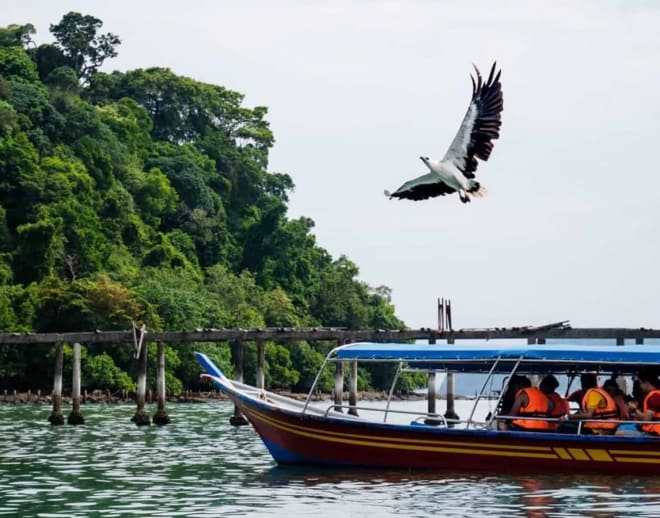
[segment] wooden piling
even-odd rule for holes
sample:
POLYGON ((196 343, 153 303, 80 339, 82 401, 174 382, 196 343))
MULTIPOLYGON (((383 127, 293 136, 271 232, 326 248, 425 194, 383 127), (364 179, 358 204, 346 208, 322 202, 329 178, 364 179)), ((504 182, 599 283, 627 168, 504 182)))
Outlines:
POLYGON ((62 395, 63 375, 63 346, 62 342, 56 343, 55 356, 55 367, 52 397, 53 408, 48 420, 52 425, 57 426, 64 424, 64 419, 61 410, 62 395))
POLYGON ((334 386, 333 397, 335 405, 334 409, 339 412, 343 412, 341 407, 343 400, 343 362, 339 361, 335 365, 335 381, 334 386))
POLYGON ((349 374, 349 408, 348 413, 351 415, 357 416, 358 412, 356 408, 357 406, 357 392, 358 370, 358 362, 354 360, 348 363, 350 367, 349 374))
POLYGON ((436 411, 437 387, 437 379, 436 370, 428 371, 427 380, 427 412, 428 416, 425 420, 425 424, 431 424, 435 425, 439 424, 436 411))
MULTIPOLYGON (((428 389, 427 392, 427 411, 429 418, 425 420, 427 424, 437 424, 437 420, 433 420, 433 416, 436 416, 437 382, 436 370, 428 371, 427 384, 428 389)), ((432 338, 427 341, 431 345, 436 343, 436 339, 432 338)), ((442 319, 439 317, 439 326, 442 325, 442 319)), ((444 305, 444 298, 443 300, 443 307, 444 305)))
POLYGON ((73 358, 72 381, 72 410, 67 419, 67 423, 71 425, 81 425, 85 423, 84 419, 81 413, 81 344, 78 342, 74 342, 73 347, 73 358))
POLYGON ((452 319, 451 302, 448 298, 445 304, 446 324, 447 328, 449 331, 453 331, 452 319))
POLYGON ((428 414, 432 416, 436 413, 436 395, 437 379, 435 371, 428 371, 428 382, 427 380, 428 393, 427 400, 428 398, 428 414))
POLYGON ((265 348, 263 339, 262 340, 257 341, 257 356, 256 379, 256 387, 261 389, 265 389, 265 348))
POLYGON ((148 356, 147 353, 148 348, 146 343, 142 342, 140 345, 138 356, 139 362, 139 369, 137 383, 137 392, 136 396, 137 408, 136 412, 130 421, 134 422, 137 426, 147 426, 151 424, 151 421, 149 416, 145 409, 146 397, 147 365, 148 356))
MULTIPOLYGON (((233 342, 232 346, 234 363, 235 379, 242 384, 243 381, 243 362, 244 350, 243 342, 233 342)), ((234 404, 234 413, 230 418, 230 424, 234 426, 243 426, 248 424, 247 420, 241 413, 237 406, 234 404)))
POLYGON ((446 411, 444 415, 445 419, 459 419, 458 415, 455 411, 455 381, 453 372, 448 372, 446 377, 447 383, 446 406, 446 411))
POLYGON ((165 368, 165 344, 161 341, 157 341, 157 410, 153 417, 153 423, 160 426, 165 425, 170 423, 170 419, 166 411, 165 405, 166 393, 165 368))
MULTIPOLYGON (((445 419, 459 419, 458 415, 455 411, 455 381, 453 372, 448 372, 446 378, 447 382, 446 405, 446 411, 444 415, 445 419)), ((456 340, 452 337, 447 339, 447 344, 454 344, 456 340)))

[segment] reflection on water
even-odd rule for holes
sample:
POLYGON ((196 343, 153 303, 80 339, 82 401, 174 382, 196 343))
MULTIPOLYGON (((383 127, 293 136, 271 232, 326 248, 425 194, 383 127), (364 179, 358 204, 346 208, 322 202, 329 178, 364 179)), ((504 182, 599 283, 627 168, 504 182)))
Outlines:
POLYGON ((660 477, 545 476, 515 476, 462 473, 458 465, 455 472, 302 468, 276 466, 251 427, 233 428, 227 423, 234 408, 228 403, 170 405, 171 426, 138 428, 129 422, 135 408, 125 405, 85 406, 86 427, 51 427, 47 421, 49 407, 0 405, 0 516, 219 516, 353 516, 368 517, 399 516, 570 516, 660 516, 660 477))

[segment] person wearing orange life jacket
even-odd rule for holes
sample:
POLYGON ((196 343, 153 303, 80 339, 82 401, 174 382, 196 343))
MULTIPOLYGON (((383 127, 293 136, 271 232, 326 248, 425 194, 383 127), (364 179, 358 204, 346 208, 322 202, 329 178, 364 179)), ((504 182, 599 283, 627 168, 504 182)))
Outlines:
POLYGON ((641 412, 633 403, 630 410, 632 419, 640 421, 659 421, 657 424, 647 424, 645 423, 640 425, 640 430, 645 433, 655 435, 660 435, 660 381, 655 372, 649 371, 642 371, 637 377, 640 383, 640 389, 644 395, 641 412))
POLYGON ((614 378, 611 378, 605 381, 602 388, 607 391, 614 400, 616 404, 617 408, 618 418, 622 420, 630 420, 629 411, 625 401, 623 392, 618 385, 614 378))
MULTIPOLYGON (((574 421, 599 419, 604 420, 618 419, 618 415, 617 406, 612 396, 605 390, 596 386, 596 377, 594 376, 587 384, 581 403, 581 407, 580 411, 574 414, 568 414, 559 419, 561 423, 557 431, 565 433, 575 433, 578 429, 574 421)), ((605 422, 587 421, 582 426, 582 433, 589 434, 614 434, 618 425, 616 422, 605 422)))
MULTIPOLYGON (((556 388, 560 385, 554 375, 549 374, 542 379, 539 385, 540 390, 543 392, 550 401, 550 408, 548 414, 548 418, 559 418, 564 415, 570 413, 570 409, 568 401, 561 397, 556 391, 556 388)), ((548 429, 553 431, 557 429, 559 423, 555 421, 548 421, 548 429)))
MULTIPOLYGON (((496 411, 498 415, 508 416, 512 414, 514 408, 513 404, 519 391, 524 388, 531 387, 531 381, 525 376, 513 374, 509 379, 506 386, 506 390, 503 395, 496 411)), ((497 419, 497 429, 502 431, 509 430, 510 428, 511 421, 507 419, 497 419)))
POLYGON ((585 372, 580 375, 580 388, 570 393, 566 398, 569 403, 572 402, 580 405, 583 397, 587 389, 597 386, 598 378, 596 373, 592 372, 585 372))
POLYGON ((510 429, 515 430, 544 432, 549 430, 549 424, 547 421, 532 419, 525 419, 530 417, 537 418, 547 418, 550 411, 550 403, 548 398, 541 389, 534 387, 527 387, 519 390, 516 395, 512 408, 511 415, 521 417, 510 422, 510 429))

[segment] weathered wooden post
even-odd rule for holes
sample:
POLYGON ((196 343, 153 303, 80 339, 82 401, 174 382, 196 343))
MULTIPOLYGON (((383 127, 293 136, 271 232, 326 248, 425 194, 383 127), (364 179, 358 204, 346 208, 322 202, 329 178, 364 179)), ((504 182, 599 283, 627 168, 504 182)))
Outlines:
POLYGON ((430 424, 437 423, 437 421, 432 418, 437 415, 436 410, 436 402, 437 392, 436 394, 437 381, 436 370, 428 371, 427 382, 427 413, 429 418, 425 421, 430 424))
POLYGON ((447 419, 460 419, 458 415, 455 411, 455 380, 453 372, 447 372, 447 407, 444 416, 447 419))
POLYGON ((170 419, 166 411, 165 405, 166 393, 165 370, 165 345, 160 339, 157 343, 157 410, 153 417, 153 423, 160 426, 165 425, 170 423, 170 419))
MULTIPOLYGON (((432 418, 437 415, 436 412, 437 384, 436 372, 437 371, 433 370, 428 371, 427 386, 428 387, 427 394, 427 412, 429 419, 425 420, 428 424, 435 424, 438 422, 432 418)), ((436 340, 432 338, 428 340, 428 344, 435 344, 436 340)))
POLYGON ((130 421, 134 422, 137 426, 147 426, 151 424, 151 421, 149 416, 145 409, 146 397, 147 365, 147 354, 148 348, 147 344, 141 341, 140 344, 138 353, 139 365, 139 369, 137 383, 137 392, 136 396, 137 408, 136 412, 130 421))
POLYGON ((335 381, 334 386, 333 397, 335 405, 334 410, 342 413, 343 389, 344 380, 343 375, 343 362, 337 361, 335 364, 335 381))
MULTIPOLYGON (((236 381, 243 383, 243 342, 234 342, 232 343, 235 377, 236 381)), ((234 426, 241 426, 249 424, 246 419, 240 412, 239 408, 235 405, 234 408, 234 414, 230 419, 230 424, 234 426)))
POLYGON ((349 407, 348 414, 358 416, 357 405, 357 393, 358 371, 358 364, 357 360, 354 360, 349 363, 350 368, 349 373, 349 407))
POLYGON ((265 348, 263 340, 257 340, 257 359, 256 382, 256 387, 261 389, 265 389, 265 348))
MULTIPOLYGON (((55 356, 55 366, 53 390, 52 397, 53 409, 48 419, 51 424, 55 426, 64 425, 64 419, 61 410, 62 395, 63 375, 63 343, 59 341, 56 345, 55 356)), ((5 392, 5 401, 6 399, 6 390, 5 392)))
MULTIPOLYGON (((446 377, 447 383, 446 406, 446 411, 444 415, 445 419, 453 419, 457 420, 460 419, 458 415, 455 411, 455 381, 453 372, 448 372, 446 377)), ((447 341, 448 344, 454 344, 454 338, 448 338, 447 341)), ((451 426, 451 423, 448 424, 451 426)))
POLYGON ((72 410, 67 419, 67 423, 73 425, 80 425, 85 423, 84 419, 81 413, 81 346, 79 342, 74 342, 73 347, 72 399, 72 410))
POLYGON ((446 323, 447 327, 449 331, 453 331, 452 320, 451 302, 448 298, 445 304, 446 323))
POLYGON ((440 299, 439 297, 438 301, 437 310, 438 326, 438 330, 442 332, 444 331, 444 327, 445 307, 444 298, 440 299))

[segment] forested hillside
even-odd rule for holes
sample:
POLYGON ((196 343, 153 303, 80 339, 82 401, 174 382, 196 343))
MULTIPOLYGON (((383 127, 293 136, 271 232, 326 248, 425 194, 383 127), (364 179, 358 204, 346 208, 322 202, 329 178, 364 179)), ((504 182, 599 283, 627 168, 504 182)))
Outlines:
MULTIPOLYGON (((295 188, 290 175, 268 171, 268 154, 275 140, 266 117, 266 107, 243 107, 243 95, 218 85, 206 84, 159 67, 107 74, 98 70, 105 61, 117 55, 120 37, 101 32, 102 22, 94 17, 71 12, 50 28, 54 43, 35 45, 33 25, 13 25, 0 29, 0 331, 60 331, 129 329, 133 322, 153 330, 278 326, 342 326, 350 328, 401 328, 386 287, 373 288, 358 280, 358 267, 344 256, 335 258, 316 243, 311 218, 287 218, 288 194, 295 188)), ((285 345, 267 344, 267 385, 305 390, 330 343, 299 343, 285 345)), ((0 388, 51 388, 52 348, 0 346, 0 388)), ((125 348, 88 346, 83 357, 84 388, 133 389, 134 367, 131 344, 125 348)), ((203 349, 231 373, 228 344, 194 344, 168 349, 168 392, 196 386, 199 372, 191 351, 203 349)), ((377 372, 361 372, 361 388, 380 384, 377 372)), ((247 352, 246 373, 253 373, 254 351, 247 352)))

